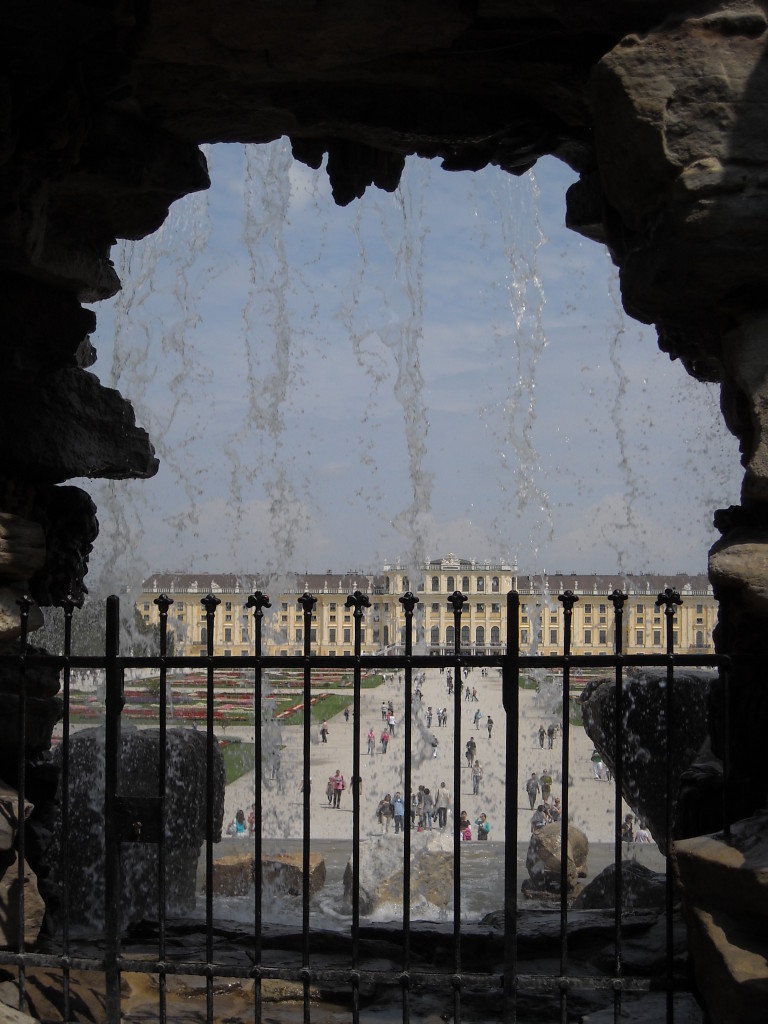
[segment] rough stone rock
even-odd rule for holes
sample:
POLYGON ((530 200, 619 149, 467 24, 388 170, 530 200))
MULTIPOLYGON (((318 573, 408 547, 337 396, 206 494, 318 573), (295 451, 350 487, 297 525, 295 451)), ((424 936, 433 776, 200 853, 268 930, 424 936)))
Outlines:
MULTIPOLYGON (((526 865, 533 888, 537 890, 559 891, 561 881, 562 829, 559 823, 551 823, 531 836, 526 857, 526 865)), ((589 845, 586 835, 572 824, 568 830, 567 863, 567 872, 568 892, 573 891, 579 877, 585 877, 589 845)))
MULTIPOLYGON (((28 587, 17 583, 0 587, 0 646, 6 646, 21 635, 21 626, 19 601, 28 595, 28 587)), ((29 609, 27 629, 31 631, 40 628, 43 624, 43 617, 39 608, 33 604, 29 609)))
MULTIPOLYGON (((666 721, 666 673, 657 670, 629 671, 624 679, 622 727, 623 749, 622 795, 638 816, 647 822, 654 839, 662 851, 666 849, 665 777, 666 721)), ((709 699, 713 676, 709 673, 678 669, 675 673, 673 694, 671 747, 672 751, 673 809, 677 801, 679 778, 696 756, 708 736, 709 699)), ((584 728, 607 764, 615 774, 616 767, 615 716, 615 680, 598 680, 586 686, 581 699, 584 728)))
POLYGON ((159 464, 145 431, 136 425, 132 406, 114 390, 103 387, 96 376, 76 367, 31 376, 17 376, 7 397, 4 412, 10 421, 23 422, 34 408, 35 431, 7 432, 3 452, 5 471, 18 479, 32 479, 55 483, 79 476, 115 479, 152 477, 156 472, 159 464))
MULTIPOLYGON (((262 869, 263 887, 277 894, 285 892, 295 896, 302 894, 303 858, 302 853, 284 853, 262 857, 262 869)), ((310 851, 309 860, 309 887, 310 895, 314 895, 322 889, 325 883, 326 875, 325 861, 321 854, 310 851)))
MULTIPOLYGON (((6 854, 14 848, 19 825, 18 812, 18 794, 17 790, 0 781, 0 855, 6 854)), ((25 799, 24 808, 24 816, 27 820, 33 809, 33 805, 25 799)))
POLYGON ((683 889, 683 903, 691 948, 691 958, 698 988, 703 995, 711 1018, 724 1024, 754 1024, 765 1019, 765 1008, 768 1004, 768 943, 764 923, 768 915, 768 811, 761 812, 733 825, 730 837, 722 833, 676 841, 672 848, 673 861, 683 889))
MULTIPOLYGON (((216 858, 213 867, 213 890, 216 895, 231 896, 244 896, 251 891, 255 881, 255 864, 252 852, 242 851, 216 858)), ((263 888, 275 895, 286 893, 295 896, 302 893, 303 859, 302 853, 285 853, 262 856, 262 870, 263 888)), ((325 883, 326 873, 325 861, 321 854, 310 851, 309 866, 309 890, 311 896, 320 891, 325 883)))
MULTIPOLYGON (((19 903, 18 854, 14 852, 10 863, 3 857, 0 881, 0 947, 6 949, 18 949, 19 923, 18 907, 19 903)), ((35 944, 39 936, 46 910, 46 906, 38 891, 36 875, 25 861, 24 868, 24 942, 27 949, 35 944)))
POLYGON ((768 530, 752 529, 739 529, 733 531, 712 546, 709 553, 708 573, 715 590, 738 590, 741 603, 746 610, 761 616, 768 615, 768 530))
POLYGON ((44 565, 46 556, 44 532, 40 524, 6 513, 0 513, 0 579, 27 580, 44 565))
MULTIPOLYGON (((69 886, 72 920, 98 928, 103 920, 104 894, 104 732, 98 728, 75 733, 70 742, 69 853, 69 886)), ((188 911, 194 905, 197 864, 206 829, 206 736, 194 730, 171 729, 167 730, 166 843, 166 892, 169 916, 188 911)), ((158 854, 156 843, 123 843, 121 850, 123 924, 157 916, 158 854)), ((158 790, 158 731, 123 728, 120 763, 121 779, 119 793, 131 797, 156 797, 158 790)), ((214 782, 214 843, 220 839, 223 813, 224 781, 223 756, 215 743, 212 769, 214 782)), ((57 869, 62 860, 60 822, 57 828, 57 869)))
MULTIPOLYGON (((360 862, 359 867, 361 912, 368 915, 383 905, 398 907, 403 903, 403 847, 391 837, 381 836, 360 844, 360 862)), ((411 851, 410 881, 412 913, 418 917, 419 907, 435 907, 441 910, 447 910, 452 900, 453 887, 453 838, 443 834, 426 837, 426 842, 411 851)), ((350 907, 352 896, 352 864, 351 859, 344 872, 344 903, 350 907)))
MULTIPOLYGON (((652 871, 636 861, 624 859, 621 864, 622 888, 622 909, 644 908, 664 910, 666 898, 666 875, 652 871)), ((610 864, 577 895, 572 904, 573 909, 585 910, 615 907, 615 864, 610 864)))
POLYGON ((605 200, 617 214, 621 229, 608 235, 621 266, 623 298, 628 312, 642 320, 686 325, 689 340, 696 322, 710 336, 713 318, 726 325, 722 312, 734 290, 747 291, 768 271, 765 228, 768 209, 761 198, 768 147, 759 124, 768 94, 768 79, 764 66, 765 11, 759 3, 712 4, 691 18, 671 18, 647 33, 629 33, 597 62, 591 83, 595 117, 595 142, 605 200))
POLYGON ((730 838, 721 833, 676 841, 673 845, 672 853, 676 869, 685 889, 686 900, 709 909, 719 908, 740 918, 753 917, 768 918, 768 811, 762 811, 748 819, 733 824, 730 838))

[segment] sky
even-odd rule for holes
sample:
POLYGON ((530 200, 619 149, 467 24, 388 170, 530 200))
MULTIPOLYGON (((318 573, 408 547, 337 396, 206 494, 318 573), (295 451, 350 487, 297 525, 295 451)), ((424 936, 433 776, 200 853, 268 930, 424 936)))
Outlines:
POLYGON ((498 171, 447 173, 434 161, 409 159, 400 188, 392 195, 373 189, 345 209, 334 206, 324 169, 313 171, 293 161, 287 140, 260 147, 207 148, 212 188, 176 203, 159 233, 139 243, 123 243, 112 252, 124 288, 113 301, 97 304, 95 375, 130 399, 161 460, 158 476, 146 481, 78 481, 96 500, 101 529, 87 582, 93 593, 129 588, 154 571, 202 572, 371 571, 398 560, 410 565, 444 555, 507 561, 524 572, 705 572, 708 549, 717 538, 711 523, 714 509, 738 502, 741 476, 737 444, 721 423, 718 388, 697 383, 657 348, 655 332, 623 315, 617 275, 604 248, 565 229, 565 191, 576 175, 562 163, 547 158, 520 179, 498 171))

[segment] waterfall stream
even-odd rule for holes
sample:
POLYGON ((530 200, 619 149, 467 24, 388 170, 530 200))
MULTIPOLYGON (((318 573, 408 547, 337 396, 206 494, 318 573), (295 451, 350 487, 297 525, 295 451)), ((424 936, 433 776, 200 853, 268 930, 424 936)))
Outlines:
POLYGON ((550 161, 519 179, 492 169, 474 174, 447 174, 434 163, 409 159, 400 188, 391 196, 372 189, 348 209, 335 208, 323 172, 295 163, 286 140, 263 147, 219 147, 209 151, 213 189, 175 204, 165 225, 150 239, 120 246, 116 257, 124 288, 111 307, 100 303, 95 373, 130 399, 159 452, 161 471, 153 481, 85 482, 99 506, 101 531, 88 582, 92 591, 122 590, 153 570, 266 572, 374 569, 394 559, 412 568, 450 550, 467 557, 507 559, 530 571, 643 571, 679 558, 670 568, 700 572, 711 536, 708 511, 738 494, 735 448, 717 421, 712 394, 658 352, 651 331, 628 321, 621 310, 616 276, 601 248, 561 230, 566 170, 550 161), (679 417, 676 404, 700 401, 703 417, 679 417), (713 461, 705 482, 692 469, 704 457, 713 461), (676 495, 659 485, 662 478, 680 481, 676 495))

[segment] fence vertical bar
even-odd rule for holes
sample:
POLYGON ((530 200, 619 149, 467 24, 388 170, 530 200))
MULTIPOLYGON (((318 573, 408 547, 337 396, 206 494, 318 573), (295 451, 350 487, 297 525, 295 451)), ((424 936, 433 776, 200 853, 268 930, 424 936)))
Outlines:
MULTIPOLYGON (((412 666, 407 663, 405 671, 404 738, 405 752, 404 815, 403 896, 403 948, 401 981, 403 1001, 402 1013, 404 1024, 410 1020, 410 920, 411 906, 410 851, 411 847, 410 806, 412 781, 411 762, 412 720, 412 666)), ((403 608, 405 615, 405 656, 411 658, 413 649, 413 612, 420 599, 409 591, 398 599, 403 608)))
POLYGON ((723 698, 724 702, 723 713, 724 742, 723 749, 722 813, 723 817, 723 832, 726 838, 730 838, 731 832, 729 797, 731 770, 731 763, 730 746, 731 742, 730 719, 730 664, 721 666, 720 673, 723 685, 723 698))
MULTIPOLYGON (((305 1024, 310 1024, 310 943, 309 938, 310 882, 310 790, 305 786, 302 804, 303 811, 302 840, 302 973, 303 995, 303 1017, 305 1024)), ((304 708, 303 731, 303 762, 305 766, 309 762, 311 731, 311 642, 312 614, 318 599, 306 591, 297 601, 303 612, 303 653, 304 657, 303 680, 303 700, 304 708)))
MULTIPOLYGON (((63 957, 68 958, 70 953, 70 914, 71 910, 69 877, 70 869, 70 850, 69 846, 70 824, 70 724, 71 670, 70 662, 72 641, 72 619, 75 603, 70 594, 62 604, 64 615, 64 654, 65 662, 63 672, 63 713, 61 751, 61 838, 60 842, 61 870, 62 942, 63 957)), ((70 968, 65 965, 62 972, 63 1015, 65 1021, 70 1019, 70 968)))
POLYGON ((213 664, 215 617, 216 608, 221 602, 214 594, 209 594, 201 600, 206 616, 206 765, 206 960, 206 1021, 210 1024, 214 1021, 213 960, 213 871, 214 797, 213 785, 214 735, 214 668, 213 664))
MULTIPOLYGON (((160 818, 158 860, 158 953, 160 962, 164 964, 166 955, 166 859, 167 810, 165 797, 167 784, 167 684, 167 669, 168 611, 174 600, 165 594, 161 594, 152 602, 158 607, 160 623, 159 651, 161 659, 159 685, 158 795, 160 802, 160 818)), ((161 1024, 166 1021, 167 1005, 167 980, 165 969, 160 969, 158 984, 159 1015, 161 1024)))
POLYGON ((507 593, 507 626, 506 647, 502 669, 502 701, 505 713, 505 840, 504 886, 504 940, 503 1021, 515 1024, 517 1007, 517 908, 518 874, 517 866, 518 822, 517 804, 519 779, 519 595, 515 590, 507 593))
POLYGON ((672 838, 672 794, 673 776, 672 753, 674 662, 674 635, 673 622, 675 614, 675 606, 683 603, 679 593, 668 587, 664 592, 659 594, 656 602, 656 606, 664 605, 666 632, 666 653, 667 657, 665 703, 665 729, 666 733, 665 762, 665 830, 666 882, 666 998, 667 1024, 674 1024, 674 941, 673 916, 674 873, 670 854, 672 838))
MULTIPOLYGON (((609 597, 614 607, 614 649, 617 660, 615 668, 615 707, 614 726, 615 746, 614 783, 615 787, 614 858, 615 877, 614 896, 614 976, 618 983, 622 973, 622 935, 621 931, 623 878, 622 871, 622 846, 621 829, 623 766, 623 741, 624 737, 623 720, 623 667, 621 659, 623 654, 623 608, 628 596, 615 589, 609 597)), ((621 986, 617 984, 614 991, 614 1024, 619 1024, 621 1014, 622 994, 621 986)))
MULTIPOLYGON (((17 905, 18 925, 17 937, 18 953, 23 954, 25 950, 25 876, 26 854, 26 758, 27 730, 26 723, 27 701, 26 657, 29 611, 32 604, 26 595, 17 601, 20 611, 20 635, 19 642, 21 659, 20 674, 20 686, 18 698, 18 745, 17 778, 17 819, 18 825, 17 848, 17 905)), ((24 965, 22 961, 19 965, 18 982, 18 1006, 20 1011, 24 1011, 26 1004, 24 965)))
MULTIPOLYGON (((261 975, 262 955, 262 761, 262 667, 259 660, 254 667, 254 691, 253 702, 254 724, 254 864, 254 970, 256 974, 254 981, 254 1023, 259 1024, 262 1018, 262 980, 261 975)), ((269 597, 258 590, 247 598, 245 608, 253 608, 254 628, 254 649, 258 658, 262 658, 262 630, 264 614, 263 609, 271 607, 269 597)), ((309 794, 309 776, 307 760, 304 760, 302 790, 306 802, 309 794)))
POLYGON ((117 794, 120 778, 121 736, 121 715, 124 704, 123 679, 118 662, 119 650, 119 597, 112 595, 107 598, 106 608, 105 681, 105 860, 104 889, 106 1021, 110 1024, 119 1024, 121 1016, 120 977, 119 967, 121 915, 120 857, 120 840, 117 810, 117 794))
MULTIPOLYGON (((370 607, 369 597, 358 590, 346 598, 345 607, 353 610, 354 628, 353 703, 353 769, 351 781, 352 787, 353 819, 353 886, 356 893, 359 887, 360 806, 360 711, 362 627, 363 608, 370 607)), ((352 942, 353 969, 352 973, 353 999, 353 1024, 359 1024, 360 985, 359 968, 360 970, 359 898, 353 907, 352 942)))
MULTIPOLYGON (((467 599, 461 592, 455 591, 448 597, 448 603, 452 606, 454 621, 454 667, 455 705, 454 748, 455 759, 454 766, 454 799, 459 800, 461 776, 460 738, 462 680, 460 654, 462 608, 467 599)), ((461 973, 462 967, 461 944, 461 864, 460 860, 461 842, 458 827, 454 828, 454 906, 453 929, 454 961, 454 1020, 458 1023, 461 1019, 461 973)))
POLYGON ((562 719, 563 727, 561 768, 563 783, 562 787, 560 905, 560 1007, 562 1024, 567 1024, 568 970, 567 901, 568 876, 567 869, 568 865, 569 795, 568 779, 569 767, 570 731, 570 659, 572 636, 572 608, 579 599, 572 591, 567 590, 557 597, 563 606, 564 624, 564 658, 562 678, 563 687, 562 698, 562 719))

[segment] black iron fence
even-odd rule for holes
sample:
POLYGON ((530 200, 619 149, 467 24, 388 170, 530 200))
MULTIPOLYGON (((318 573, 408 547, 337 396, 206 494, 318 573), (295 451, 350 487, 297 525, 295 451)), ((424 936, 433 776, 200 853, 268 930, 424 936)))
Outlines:
POLYGON ((518 867, 518 821, 519 683, 522 675, 537 670, 560 673, 562 791, 561 850, 568 848, 572 673, 595 669, 595 658, 571 655, 571 614, 577 595, 561 593, 564 645, 559 656, 519 655, 519 594, 507 594, 507 641, 498 653, 473 654, 462 650, 460 624, 465 597, 457 591, 450 597, 457 641, 450 655, 413 653, 415 595, 400 596, 406 620, 404 653, 363 656, 360 635, 369 599, 358 591, 345 600, 354 617, 355 655, 343 665, 353 676, 352 836, 350 850, 351 904, 348 926, 330 938, 311 925, 311 704, 313 682, 323 670, 338 669, 338 659, 313 655, 310 639, 314 597, 305 593, 299 600, 304 619, 302 656, 261 655, 263 615, 269 599, 258 591, 246 600, 255 622, 256 655, 237 659, 237 669, 252 679, 255 777, 252 796, 255 822, 262 819, 262 698, 270 669, 301 671, 303 707, 301 784, 301 924, 292 940, 263 920, 262 829, 254 830, 250 924, 229 930, 213 895, 218 826, 215 772, 217 677, 233 669, 232 659, 213 655, 217 597, 203 597, 209 639, 206 658, 168 656, 168 596, 156 598, 160 614, 159 652, 149 657, 123 657, 119 650, 119 601, 113 596, 106 604, 106 647, 103 657, 80 657, 71 646, 72 607, 65 608, 63 656, 44 656, 27 646, 27 604, 22 604, 20 652, 0 657, 0 665, 18 680, 17 728, 15 837, 17 884, 9 888, 16 912, 15 930, 0 953, 0 967, 17 981, 19 1009, 31 1008, 29 979, 41 970, 56 980, 58 1020, 79 1020, 83 999, 72 994, 86 971, 108 1024, 125 1019, 121 983, 127 975, 151 977, 155 993, 154 1020, 183 1020, 170 1006, 169 982, 184 978, 202 978, 204 1004, 195 1020, 218 1021, 222 984, 246 984, 253 1021, 265 1020, 265 991, 274 981, 295 985, 303 1021, 313 1020, 319 1004, 339 1006, 354 1023, 364 1018, 375 1000, 381 1019, 422 1020, 424 998, 437 997, 453 1020, 579 1020, 583 993, 601 994, 616 1021, 638 995, 655 990, 664 992, 666 1020, 674 1020, 676 999, 688 986, 675 951, 675 890, 668 858, 664 909, 665 949, 663 976, 628 970, 623 951, 636 917, 624 902, 621 840, 625 674, 632 667, 661 669, 664 675, 664 750, 665 836, 672 836, 674 697, 676 669, 687 666, 718 668, 727 685, 727 661, 721 657, 674 653, 672 621, 680 596, 668 590, 656 602, 665 610, 667 645, 664 654, 625 656, 622 650, 624 594, 613 593, 615 650, 598 668, 614 680, 615 748, 612 797, 615 806, 613 908, 609 911, 611 962, 594 971, 573 953, 583 936, 569 902, 567 857, 562 856, 559 896, 546 916, 554 930, 532 959, 520 955, 529 940, 518 867), (451 920, 427 926, 413 913, 411 868, 412 834, 405 828, 402 853, 402 910, 397 920, 377 923, 366 919, 360 904, 361 824, 362 680, 371 669, 404 676, 404 794, 413 793, 412 736, 415 680, 426 670, 445 670, 453 674, 452 792, 460 793, 464 740, 461 726, 462 672, 498 669, 502 682, 504 762, 504 841, 496 850, 504 860, 503 886, 495 895, 499 913, 481 928, 468 925, 462 914, 464 864, 459 829, 453 835, 451 920), (168 915, 167 778, 168 683, 172 674, 192 669, 205 672, 204 742, 206 770, 201 908, 194 926, 185 918, 186 943, 178 945, 178 924, 168 915), (28 947, 25 938, 28 892, 25 884, 29 682, 40 668, 60 673, 63 718, 57 760, 60 767, 60 825, 57 864, 60 889, 55 926, 28 947), (73 673, 86 668, 103 675, 105 683, 103 846, 104 921, 90 933, 73 932, 69 869, 72 814, 70 693, 73 673), (156 794, 136 798, 121 777, 121 726, 127 670, 151 670, 158 678, 156 794), (127 850, 149 844, 157 857, 156 920, 139 934, 125 926, 122 896, 127 850), (545 995, 553 1015, 534 1014, 529 1007, 545 995), (389 961, 382 965, 381 942, 387 943, 389 961), (391 1015, 381 1017, 382 992, 391 1015))

